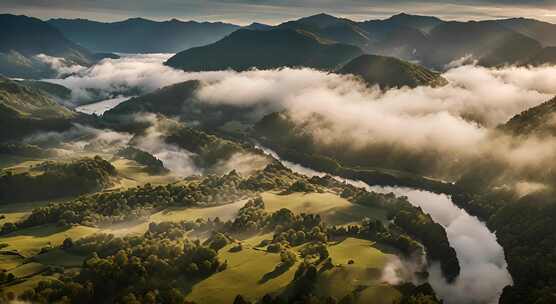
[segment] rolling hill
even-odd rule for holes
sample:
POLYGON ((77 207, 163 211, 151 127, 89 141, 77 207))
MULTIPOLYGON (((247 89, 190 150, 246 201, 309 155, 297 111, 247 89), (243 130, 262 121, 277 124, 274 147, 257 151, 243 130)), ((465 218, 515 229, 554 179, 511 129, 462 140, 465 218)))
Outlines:
POLYGON ((4 77, 0 77, 0 141, 4 139, 14 138, 37 130, 56 130, 65 128, 70 124, 70 120, 76 116, 74 112, 58 104, 54 101, 44 92, 39 90, 8 79, 4 77))
POLYGON ((550 136, 556 135, 556 98, 554 98, 537 106, 526 110, 521 113, 516 115, 504 124, 500 126, 501 129, 516 135, 527 135, 550 136))
POLYGON ((284 67, 297 67, 301 66, 327 70, 334 70, 364 52, 356 46, 329 42, 321 39, 317 36, 305 31, 288 29, 275 29, 267 31, 254 31, 242 29, 237 31, 217 42, 207 46, 190 49, 179 53, 169 59, 165 64, 169 66, 187 71, 210 71, 230 69, 241 71, 253 68, 264 69, 270 69, 284 67))
POLYGON ((447 83, 445 79, 441 77, 439 73, 433 72, 421 66, 400 60, 392 57, 388 57, 373 55, 363 55, 352 60, 337 72, 344 74, 352 74, 360 77, 370 85, 377 85, 382 88, 402 87, 407 86, 413 88, 419 86, 438 86, 447 83))
POLYGON ((99 52, 147 53, 173 53, 186 49, 213 43, 241 27, 236 25, 218 22, 213 23, 209 22, 182 21, 175 19, 161 22, 140 18, 132 18, 123 21, 108 23, 79 19, 52 19, 47 22, 69 38, 87 48, 99 52))

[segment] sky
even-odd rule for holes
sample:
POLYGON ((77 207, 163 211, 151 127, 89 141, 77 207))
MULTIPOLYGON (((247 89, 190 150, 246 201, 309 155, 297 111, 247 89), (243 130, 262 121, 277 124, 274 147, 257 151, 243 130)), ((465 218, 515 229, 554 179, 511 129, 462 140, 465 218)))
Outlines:
POLYGON ((406 0, 238 0, 0 0, 0 12, 27 15, 45 19, 61 17, 66 18, 84 18, 102 21, 116 21, 134 17, 142 17, 157 20, 165 20, 175 18, 182 20, 211 21, 222 21, 244 25, 256 22, 274 24, 318 13, 326 13, 355 20, 365 20, 383 18, 402 12, 415 14, 432 15, 448 20, 478 20, 513 17, 526 17, 556 23, 556 0, 447 0, 428 0, 422 1, 406 0))

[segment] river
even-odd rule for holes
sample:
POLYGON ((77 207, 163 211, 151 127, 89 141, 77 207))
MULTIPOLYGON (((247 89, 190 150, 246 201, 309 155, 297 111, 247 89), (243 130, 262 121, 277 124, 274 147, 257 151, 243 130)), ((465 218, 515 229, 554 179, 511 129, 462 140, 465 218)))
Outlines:
POLYGON ((115 107, 121 103, 133 97, 129 97, 117 96, 119 97, 112 98, 89 104, 76 107, 75 110, 82 113, 89 114, 95 114, 100 116, 105 112, 115 107))
MULTIPOLYGON (((503 249, 497 242, 496 236, 476 217, 470 215, 464 210, 453 203, 449 196, 416 189, 397 187, 387 187, 371 186, 361 181, 349 180, 335 176, 339 180, 380 193, 393 193, 399 196, 405 196, 412 205, 421 207, 423 211, 431 215, 433 220, 445 227, 450 244, 456 251, 461 268, 460 274, 454 283, 448 284, 442 276, 440 266, 435 263, 429 266, 429 281, 438 295, 446 304, 486 304, 497 303, 504 287, 513 283, 508 271, 503 249)), ((286 161, 281 160, 282 164, 295 172, 309 176, 323 176, 327 174, 286 161)), ((266 153, 280 160, 279 156, 275 152, 265 148, 259 147, 266 153)))

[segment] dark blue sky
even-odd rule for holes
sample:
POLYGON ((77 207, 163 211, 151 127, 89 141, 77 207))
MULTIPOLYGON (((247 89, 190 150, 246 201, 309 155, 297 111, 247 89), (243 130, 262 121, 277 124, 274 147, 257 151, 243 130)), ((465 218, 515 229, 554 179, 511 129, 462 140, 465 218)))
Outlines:
POLYGON ((386 17, 401 12, 431 15, 453 20, 486 19, 510 17, 529 17, 556 23, 556 0, 534 0, 524 1, 502 0, 427 0, 423 1, 407 0, 396 1, 380 0, 47 0, 0 0, 0 12, 24 14, 46 19, 54 17, 75 18, 85 18, 109 21, 120 20, 132 17, 142 17, 160 20, 174 18, 186 20, 211 21, 226 21, 241 24, 247 24, 255 21, 273 24, 317 13, 324 12, 357 20, 363 20, 386 17))

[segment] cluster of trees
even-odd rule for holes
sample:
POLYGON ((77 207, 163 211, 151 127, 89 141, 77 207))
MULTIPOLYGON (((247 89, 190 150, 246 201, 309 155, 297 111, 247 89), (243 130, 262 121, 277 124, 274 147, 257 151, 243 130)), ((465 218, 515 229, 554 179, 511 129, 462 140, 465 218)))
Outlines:
POLYGON ((12 273, 8 273, 6 269, 0 269, 0 285, 14 281, 17 278, 12 273))
POLYGON ((28 217, 19 223, 6 223, 2 228, 2 233, 10 232, 16 229, 35 226, 50 223, 56 223, 60 225, 67 225, 78 224, 90 226, 98 226, 109 225, 114 223, 138 219, 150 214, 156 210, 172 206, 204 207, 214 205, 230 203, 249 195, 251 191, 240 189, 241 177, 233 171, 223 176, 207 176, 199 180, 192 180, 185 184, 171 184, 155 187, 149 184, 139 187, 127 189, 123 191, 107 192, 81 196, 74 200, 68 202, 52 203, 47 206, 34 209, 28 217))
POLYGON ((344 237, 348 236, 370 240, 380 243, 387 244, 401 251, 400 252, 409 257, 416 253, 419 254, 423 252, 422 246, 405 232, 402 228, 394 224, 391 224, 386 228, 381 221, 366 218, 362 220, 360 224, 353 224, 346 226, 335 226, 329 227, 327 232, 330 237, 344 237))
POLYGON ((295 246, 303 244, 307 242, 319 242, 326 243, 328 239, 326 232, 326 227, 319 215, 309 214, 304 214, 304 213, 297 215, 292 213, 290 210, 283 208, 272 214, 269 219, 269 225, 274 228, 274 234, 272 243, 278 243, 290 246, 295 246))
POLYGON ((299 180, 295 182, 286 190, 287 193, 302 192, 306 193, 313 192, 322 192, 322 189, 320 188, 315 184, 314 184, 309 181, 301 180, 299 180))
POLYGON ((228 140, 212 135, 206 133, 200 130, 188 127, 182 124, 177 127, 172 129, 166 139, 167 142, 174 144, 191 152, 196 154, 194 160, 199 167, 209 168, 215 165, 222 159, 228 159, 234 154, 240 152, 244 152, 247 148, 233 141, 228 140))
POLYGON ((274 161, 265 167, 265 169, 257 172, 248 177, 242 184, 242 187, 249 189, 260 191, 266 191, 274 189, 287 189, 304 177, 293 172, 284 166, 279 161, 274 161))
MULTIPOLYGON (((1 228, 0 233, 7 233, 18 229, 51 223, 55 223, 64 226, 79 224, 89 226, 100 226, 109 225, 119 222, 141 219, 155 211, 171 206, 203 207, 230 203, 250 195, 254 192, 260 192, 273 189, 286 189, 302 178, 277 162, 270 164, 264 169, 251 176, 244 178, 234 171, 222 176, 210 175, 200 178, 191 179, 184 183, 163 185, 155 187, 149 184, 142 186, 119 191, 98 193, 90 195, 83 195, 69 202, 52 203, 47 206, 34 209, 28 217, 17 223, 5 223, 1 228)), ((233 224, 231 229, 244 232, 250 231, 255 232, 266 224, 261 221, 260 213, 264 213, 264 206, 252 209, 248 203, 233 224), (251 217, 250 212, 256 212, 251 217)), ((45 173, 58 172, 59 165, 49 162, 39 166, 45 173)), ((97 157, 92 161, 107 163, 108 169, 113 168, 110 164, 97 157)))
POLYGON ((117 155, 134 161, 146 167, 149 173, 154 174, 164 174, 168 173, 168 169, 164 168, 163 162, 151 154, 147 152, 131 146, 127 146, 117 152, 117 155))
POLYGON ((116 169, 108 162, 98 156, 92 158, 85 158, 69 162, 62 162, 46 161, 32 168, 33 173, 27 172, 19 174, 15 174, 10 171, 5 172, 0 178, 0 201, 26 201, 50 199, 60 197, 78 195, 102 190, 110 184, 110 177, 116 176, 116 169))
POLYGON ((41 282, 34 289, 24 292, 21 296, 21 300, 37 303, 105 303, 109 302, 126 303, 185 303, 186 292, 183 288, 224 269, 227 265, 218 259, 216 250, 197 241, 192 241, 186 238, 173 239, 168 237, 172 232, 162 227, 172 229, 172 226, 151 226, 148 232, 141 236, 117 238, 112 235, 100 234, 73 241, 67 239, 62 246, 63 250, 80 254, 93 252, 90 258, 86 259, 78 275, 71 277, 63 277, 58 281, 41 282))

